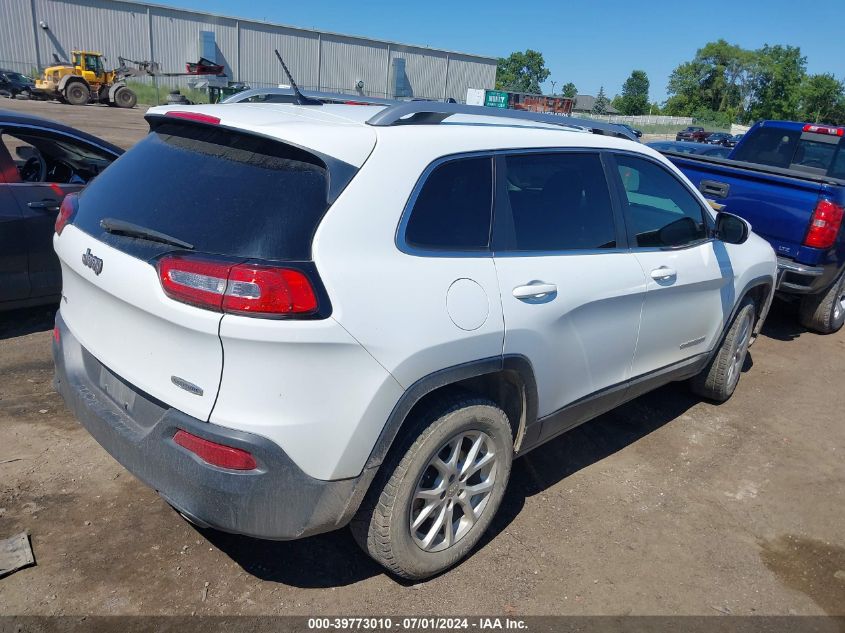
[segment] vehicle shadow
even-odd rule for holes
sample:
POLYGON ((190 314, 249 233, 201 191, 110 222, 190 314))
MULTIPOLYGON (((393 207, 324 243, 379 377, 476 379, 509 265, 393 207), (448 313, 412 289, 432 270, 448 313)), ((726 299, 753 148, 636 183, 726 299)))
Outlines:
POLYGON ((770 310, 761 332, 766 337, 782 341, 790 341, 796 339, 801 335, 810 332, 799 323, 798 302, 788 302, 776 299, 773 303, 770 310))
MULTIPOLYGON (((676 419, 693 406, 701 402, 700 398, 692 394, 686 383, 672 383, 640 397, 561 435, 514 462, 508 491, 490 528, 479 544, 479 549, 507 528, 523 509, 526 499, 544 491, 575 473, 616 453, 676 419)), ((749 353, 742 371, 748 371, 751 361, 749 353)))
MULTIPOLYGON (((491 526, 474 551, 478 551, 510 525, 523 509, 526 499, 543 491, 582 469, 607 457, 644 437, 680 416, 700 400, 691 394, 684 383, 675 383, 647 394, 562 435, 515 461, 507 493, 491 526)), ((347 529, 312 537, 298 541, 274 542, 218 532, 214 530, 196 528, 205 537, 249 573, 263 580, 282 583, 302 588, 322 588, 348 585, 386 572, 357 547, 347 529)), ((410 585, 415 583, 399 580, 399 584, 410 585)))
POLYGON ((52 330, 54 326, 55 315, 58 308, 58 303, 42 306, 13 310, 6 312, 0 312, 0 341, 37 332, 52 330))

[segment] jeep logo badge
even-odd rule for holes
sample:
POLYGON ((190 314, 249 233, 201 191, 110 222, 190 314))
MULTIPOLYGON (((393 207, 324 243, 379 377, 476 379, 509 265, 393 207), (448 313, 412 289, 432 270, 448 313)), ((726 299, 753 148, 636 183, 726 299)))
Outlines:
POLYGON ((82 261, 83 265, 90 268, 98 275, 102 272, 103 264, 103 260, 100 258, 92 254, 89 247, 86 252, 82 256, 82 261))

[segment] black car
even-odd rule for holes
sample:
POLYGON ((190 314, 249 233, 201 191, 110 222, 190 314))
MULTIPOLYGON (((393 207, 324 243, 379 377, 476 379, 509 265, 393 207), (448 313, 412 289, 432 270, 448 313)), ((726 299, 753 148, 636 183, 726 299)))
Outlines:
POLYGON ((52 246, 55 220, 64 196, 80 190, 123 153, 121 149, 105 141, 70 127, 41 118, 0 109, 0 311, 58 301, 61 290, 61 273, 59 263, 52 246))
POLYGON ((643 133, 639 130, 634 128, 629 125, 623 123, 619 124, 619 125, 627 129, 638 138, 641 138, 643 133))
POLYGON ((10 70, 0 69, 0 95, 10 97, 14 97, 20 94, 30 96, 35 94, 36 90, 34 81, 25 75, 10 70))
POLYGON ((735 147, 737 145, 744 135, 745 134, 736 134, 725 140, 723 144, 725 146, 731 148, 735 147))
POLYGON ((732 136, 728 133, 720 132, 716 132, 711 134, 706 138, 704 142, 708 144, 715 145, 725 145, 728 140, 732 136))
POLYGON ((725 158, 733 151, 727 147, 719 145, 715 146, 706 144, 692 142, 678 141, 655 141, 646 144, 660 152, 667 152, 682 153, 725 158))

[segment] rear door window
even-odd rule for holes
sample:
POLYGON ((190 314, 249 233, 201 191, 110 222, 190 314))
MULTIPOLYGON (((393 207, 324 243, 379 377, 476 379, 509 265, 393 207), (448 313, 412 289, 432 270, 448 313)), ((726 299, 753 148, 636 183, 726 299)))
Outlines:
POLYGON ((451 160, 436 167, 427 177, 414 202, 405 231, 405 243, 414 248, 453 251, 483 251, 489 248, 492 213, 493 187, 492 157, 487 156, 451 160))
POLYGON ((328 207, 329 172, 323 161, 305 150, 272 140, 212 127, 168 123, 159 126, 117 161, 80 194, 79 210, 74 225, 93 236, 132 255, 146 258, 173 247, 104 232, 100 225, 101 219, 110 218, 132 223, 191 244, 199 252, 247 258, 294 260, 310 260, 312 236, 328 207))
POLYGON ((605 173, 598 153, 571 153, 521 154, 510 155, 505 158, 505 184, 513 222, 513 240, 501 250, 528 251, 561 251, 616 248, 616 226, 605 173))

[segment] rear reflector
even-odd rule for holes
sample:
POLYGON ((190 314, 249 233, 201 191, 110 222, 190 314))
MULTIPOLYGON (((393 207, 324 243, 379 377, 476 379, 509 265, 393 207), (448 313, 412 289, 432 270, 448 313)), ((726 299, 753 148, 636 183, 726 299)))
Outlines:
POLYGON ((74 193, 71 193, 65 196, 61 204, 59 212, 56 218, 54 227, 56 233, 60 235, 65 227, 73 218, 76 214, 78 206, 78 194, 74 193))
POLYGON ((200 113, 185 111, 170 111, 164 114, 168 117, 184 119, 207 124, 216 125, 220 124, 220 118, 200 113))
POLYGON ((252 470, 258 467, 253 456, 248 451, 216 443, 179 429, 173 437, 175 443, 198 456, 202 460, 212 465, 231 470, 252 470))
POLYGON ((845 128, 810 124, 806 124, 803 128, 803 132, 808 132, 815 133, 832 135, 841 137, 845 136, 845 128))
POLYGON ((173 299, 202 308, 227 313, 260 316, 286 316, 307 315, 317 311, 318 301, 313 286, 305 273, 296 269, 248 263, 238 263, 206 259, 191 255, 169 255, 160 259, 157 266, 161 283, 166 294, 173 299))
POLYGON ((60 331, 57 325, 55 325, 53 331, 53 338, 56 343, 60 343, 60 331))
POLYGON ((804 242, 806 246, 826 249, 832 247, 835 243, 843 218, 843 207, 827 199, 821 198, 818 202, 811 218, 809 228, 804 242))

